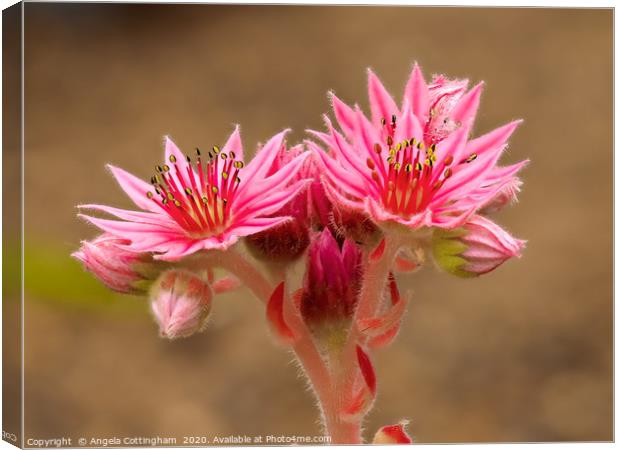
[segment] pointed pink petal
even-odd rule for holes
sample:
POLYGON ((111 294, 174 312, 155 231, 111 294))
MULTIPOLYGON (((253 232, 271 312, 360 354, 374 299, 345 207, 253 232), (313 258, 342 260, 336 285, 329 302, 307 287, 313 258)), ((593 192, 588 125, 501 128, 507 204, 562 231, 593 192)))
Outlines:
POLYGON ((423 129, 417 117, 413 112, 407 99, 405 99, 403 107, 403 112, 399 120, 395 135, 395 142, 401 142, 406 139, 408 140, 413 137, 418 141, 423 141, 423 129))
POLYGON ((132 240, 132 238, 124 236, 131 234, 140 236, 140 233, 147 234, 151 233, 160 234, 158 233, 176 235, 178 232, 169 228, 167 223, 160 224, 150 223, 129 222, 103 219, 93 217, 82 214, 78 214, 79 217, 84 219, 103 230, 111 233, 116 236, 132 240))
POLYGON ((366 190, 360 177, 352 176, 352 174, 343 169, 336 160, 328 155, 312 142, 308 141, 308 145, 315 153, 326 172, 328 172, 329 178, 332 181, 345 191, 359 197, 362 197, 366 195, 366 190))
POLYGON ((354 134, 353 132, 355 128, 355 114, 353 110, 347 105, 343 102, 332 92, 331 94, 332 104, 335 116, 338 123, 345 134, 350 137, 354 134))
POLYGON ((237 199, 239 207, 243 207, 247 201, 252 201, 256 198, 275 190, 279 189, 289 183, 298 173, 305 161, 310 156, 310 152, 303 152, 278 170, 277 172, 261 181, 256 183, 240 193, 237 199))
POLYGON ((451 114, 451 118, 457 123, 465 124, 466 123, 471 123, 474 121, 480 102, 480 98, 484 84, 484 82, 481 82, 473 88, 459 100, 451 114))
POLYGON ((245 170, 243 171, 249 174, 245 179, 240 188, 242 190, 247 188, 252 184, 252 180, 262 180, 272 167, 273 163, 279 152, 283 144, 284 137, 289 130, 287 129, 272 137, 263 147, 258 150, 254 157, 246 166, 245 170))
POLYGON ((324 177, 320 177, 325 190, 326 195, 332 203, 342 206, 348 209, 361 212, 365 212, 364 202, 360 199, 352 200, 341 194, 337 188, 333 187, 330 181, 324 177))
POLYGON ((411 106, 413 112, 418 118, 420 122, 424 123, 428 117, 430 105, 429 105, 428 88, 425 81, 419 66, 415 63, 408 82, 407 82, 404 95, 403 104, 405 99, 407 99, 411 106))
POLYGON ((368 69, 368 89, 372 120, 374 124, 379 124, 382 118, 390 123, 392 115, 397 114, 398 109, 393 99, 381 82, 371 69, 368 69))
POLYGON ((228 236, 235 236, 238 238, 251 235, 285 223, 293 219, 293 218, 289 216, 281 217, 267 218, 265 217, 249 219, 235 226, 225 233, 228 236))
POLYGON ((311 180, 301 180, 286 188, 281 188, 278 190, 274 190, 272 194, 260 197, 251 202, 247 203, 245 207, 234 211, 235 220, 242 221, 249 217, 260 216, 267 216, 277 212, 291 201, 309 184, 311 180))
POLYGON ((78 208, 85 209, 89 209, 101 211, 115 216, 121 219, 132 222, 136 222, 149 223, 162 226, 167 226, 172 229, 177 229, 178 227, 176 223, 168 219, 163 214, 143 212, 125 210, 103 205, 91 204, 87 204, 85 205, 78 205, 78 208))
POLYGON ((165 164, 172 166, 171 156, 176 159, 176 164, 178 164, 180 169, 184 171, 187 165, 186 156, 180 150, 172 140, 169 136, 165 136, 165 164))
POLYGON ((370 191, 375 193, 375 196, 379 194, 376 185, 372 179, 370 170, 367 166, 365 162, 360 161, 358 154, 354 151, 342 136, 328 123, 334 144, 332 148, 336 153, 339 161, 347 163, 350 167, 358 173, 365 182, 366 191, 370 191))
POLYGON ((384 179, 386 177, 385 158, 382 158, 374 149, 375 144, 380 143, 382 140, 380 135, 375 127, 374 128, 363 113, 358 107, 355 112, 356 120, 356 139, 355 144, 366 149, 367 154, 370 156, 374 163, 378 168, 381 175, 384 179))
POLYGON ((515 120, 488 133, 482 136, 472 140, 467 145, 467 153, 475 153, 479 155, 483 154, 488 151, 502 147, 516 129, 522 122, 522 120, 515 120))
POLYGON ((140 208, 149 211, 157 212, 159 209, 155 203, 147 198, 146 193, 150 191, 153 192, 153 187, 149 184, 121 169, 111 165, 106 166, 110 170, 120 186, 133 202, 140 208))
POLYGON ((240 126, 236 125, 234 130, 221 150, 229 155, 232 150, 236 155, 236 160, 244 161, 244 154, 243 147, 240 134, 240 126))

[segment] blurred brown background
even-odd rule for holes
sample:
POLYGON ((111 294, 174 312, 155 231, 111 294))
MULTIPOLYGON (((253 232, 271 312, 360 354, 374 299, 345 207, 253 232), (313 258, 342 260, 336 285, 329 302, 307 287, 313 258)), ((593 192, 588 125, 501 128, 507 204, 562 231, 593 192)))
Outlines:
POLYGON ((25 437, 160 436, 247 434, 318 435, 314 402, 289 355, 273 345, 259 305, 245 292, 220 300, 209 328, 203 335, 172 343, 160 340, 143 299, 109 296, 103 290, 80 288, 84 274, 63 278, 64 267, 75 268, 68 256, 82 239, 94 236, 95 230, 75 219, 75 204, 92 202, 131 206, 103 165, 109 161, 145 178, 162 156, 162 136, 169 133, 184 150, 223 142, 235 123, 242 123, 244 143, 249 148, 285 127, 292 127, 291 143, 303 138, 305 127, 322 128, 321 114, 329 108, 326 92, 332 88, 344 100, 367 106, 365 68, 372 66, 398 100, 414 59, 420 62, 426 75, 441 73, 487 83, 475 132, 482 133, 520 116, 526 122, 514 135, 504 163, 530 158, 520 204, 500 214, 498 220, 529 245, 523 257, 478 280, 456 280, 429 267, 406 282, 415 289, 415 300, 397 344, 376 354, 380 397, 365 427, 368 439, 380 425, 411 418, 410 430, 419 442, 612 440, 612 10, 512 9, 468 8, 26 4, 25 25, 26 143, 26 314, 25 437))

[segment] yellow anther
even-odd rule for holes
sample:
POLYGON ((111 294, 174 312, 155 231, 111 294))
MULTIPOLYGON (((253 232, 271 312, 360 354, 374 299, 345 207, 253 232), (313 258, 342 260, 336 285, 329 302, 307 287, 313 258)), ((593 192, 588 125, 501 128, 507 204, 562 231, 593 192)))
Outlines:
POLYGON ((220 152, 220 148, 216 145, 214 145, 212 149, 215 155, 218 155, 220 152))
POLYGON ((177 161, 176 157, 174 155, 170 155, 169 157, 169 161, 172 163, 176 163, 177 161))
POLYGON ((146 195, 148 199, 152 199, 153 197, 153 193, 151 191, 147 191, 146 195))

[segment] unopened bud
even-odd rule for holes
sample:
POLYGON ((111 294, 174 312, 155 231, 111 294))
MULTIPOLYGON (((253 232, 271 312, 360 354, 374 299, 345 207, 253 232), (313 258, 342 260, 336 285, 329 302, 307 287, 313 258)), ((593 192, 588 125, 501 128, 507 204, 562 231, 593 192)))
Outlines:
POLYGON ((169 339, 189 336, 204 329, 212 306, 212 292, 209 284, 193 273, 181 270, 172 269, 162 273, 151 289, 151 309, 159 326, 161 335, 169 339))
POLYGON ((86 270, 90 272, 109 288, 117 292, 128 294, 143 294, 147 292, 150 285, 162 270, 166 267, 166 263, 154 260, 150 254, 137 252, 129 250, 127 246, 130 241, 116 237, 108 233, 104 233, 91 241, 82 241, 80 249, 71 255, 81 262, 86 270))
POLYGON ((413 439, 405 432, 406 421, 403 421, 398 424, 385 426, 378 430, 373 439, 373 444, 391 445, 392 444, 411 444, 413 439))
POLYGON ((473 277, 490 272, 510 258, 519 257, 522 249, 525 245, 525 241, 516 239, 500 227, 488 219, 477 215, 471 218, 462 228, 451 230, 445 230, 435 229, 433 236, 432 243, 434 259, 439 267, 448 272, 461 277, 473 277))
POLYGON ((338 333, 344 329, 343 325, 349 323, 355 309, 361 280, 360 268, 361 252, 351 240, 345 240, 341 247, 326 227, 321 233, 316 236, 311 244, 308 256, 308 261, 301 298, 301 314, 305 321, 316 335, 334 340, 334 345, 342 336, 338 333))

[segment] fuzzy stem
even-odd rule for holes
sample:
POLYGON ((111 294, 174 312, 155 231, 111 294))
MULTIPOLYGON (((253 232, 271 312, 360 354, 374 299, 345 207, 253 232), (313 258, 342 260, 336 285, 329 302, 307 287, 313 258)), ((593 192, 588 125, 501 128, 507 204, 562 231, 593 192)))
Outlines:
POLYGON ((385 249, 379 260, 370 260, 370 253, 366 254, 361 288, 357 305, 347 339, 338 358, 334 358, 335 370, 339 375, 336 382, 340 392, 346 395, 345 401, 350 402, 354 393, 355 382, 360 376, 356 354, 356 345, 365 343, 365 338, 357 327, 357 323, 361 319, 369 318, 375 315, 383 299, 388 275, 396 255, 401 246, 401 241, 393 236, 385 234, 385 249))
MULTIPOLYGON (((324 361, 316 346, 311 334, 300 315, 299 311, 291 296, 287 295, 284 305, 284 312, 287 323, 294 332, 297 338, 292 348, 314 391, 322 417, 325 433, 331 437, 331 444, 354 444, 361 443, 360 430, 360 424, 343 422, 340 417, 340 413, 342 406, 342 396, 332 379, 324 361)), ((232 248, 224 252, 214 252, 205 256, 203 262, 210 266, 216 266, 226 270, 239 278, 263 303, 267 303, 274 289, 273 285, 241 254, 236 249, 232 248)))

